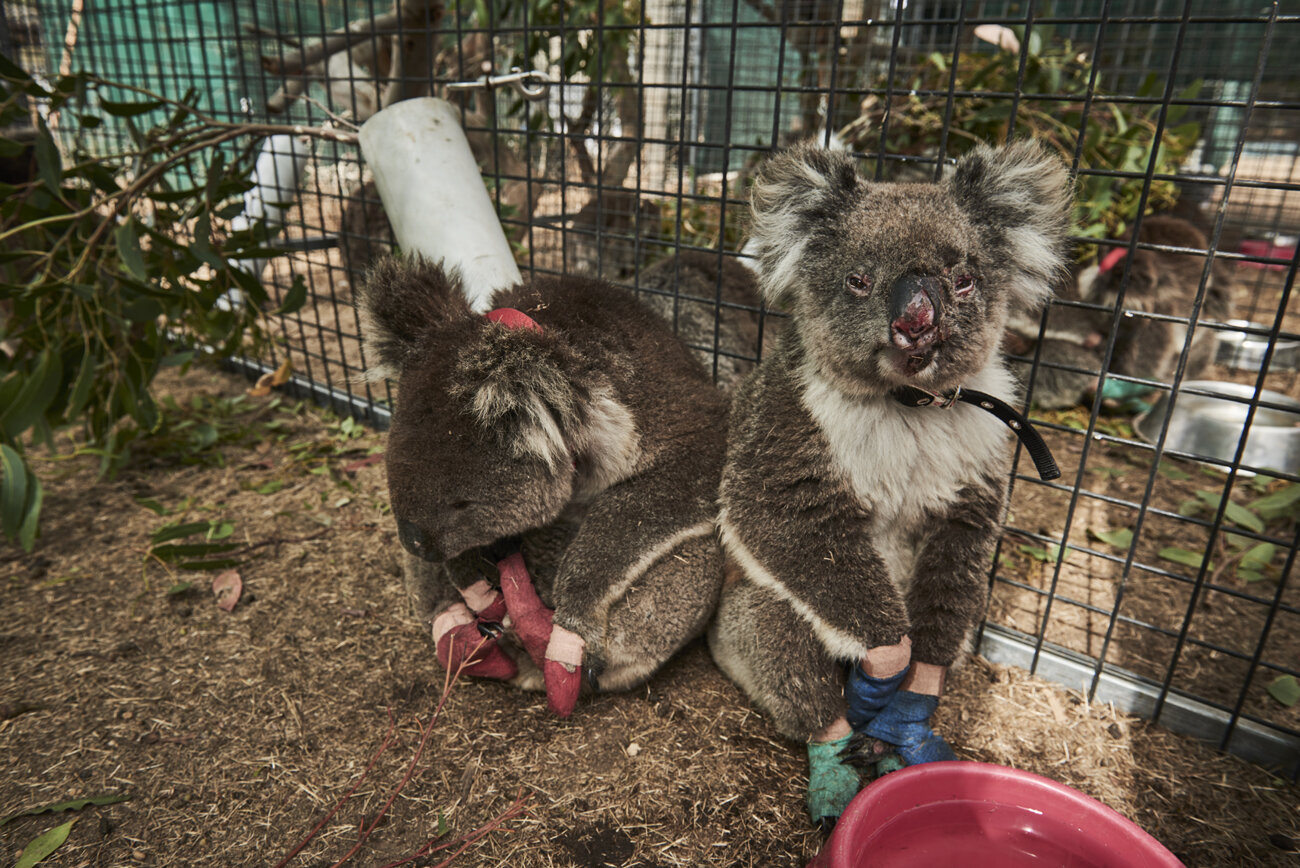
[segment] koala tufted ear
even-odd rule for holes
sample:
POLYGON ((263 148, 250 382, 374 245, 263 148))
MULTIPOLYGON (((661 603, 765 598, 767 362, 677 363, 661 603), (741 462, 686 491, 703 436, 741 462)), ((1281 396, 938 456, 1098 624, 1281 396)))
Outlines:
POLYGON ((1054 154, 1035 140, 1022 140, 997 149, 981 145, 960 159, 946 182, 954 198, 975 224, 988 228, 995 255, 1016 273, 1011 286, 1016 303, 1036 311, 1049 297, 1068 267, 1069 233, 1071 221, 1072 186, 1065 164, 1054 154))
POLYGON ((493 323, 483 329, 475 342, 461 351, 454 376, 453 394, 468 400, 471 411, 481 427, 500 439, 514 456, 539 458, 555 468, 566 462, 585 419, 585 407, 591 402, 588 390, 578 382, 577 371, 580 366, 567 346, 556 336, 526 328, 515 328, 493 323))
POLYGON ((446 273, 442 266, 421 258, 409 259, 386 257, 373 267, 359 293, 357 301, 364 344, 369 356, 369 366, 364 377, 370 380, 396 377, 423 335, 440 324, 473 314, 462 290, 459 273, 446 273))
POLYGON ((856 194, 866 183, 858 174, 854 159, 846 152, 824 149, 805 142, 772 157, 760 167, 751 191, 752 222, 750 228, 751 241, 760 264, 760 284, 768 304, 779 302, 794 289, 797 279, 796 269, 812 233, 833 224, 838 215, 848 211, 856 194))

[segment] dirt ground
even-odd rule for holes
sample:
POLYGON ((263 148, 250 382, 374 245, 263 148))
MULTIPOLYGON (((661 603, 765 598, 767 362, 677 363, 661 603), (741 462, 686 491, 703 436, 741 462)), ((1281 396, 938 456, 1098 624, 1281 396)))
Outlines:
MULTIPOLYGON (((0 866, 42 832, 77 816, 68 841, 44 864, 68 866, 163 865, 275 865, 355 785, 395 719, 394 738, 348 801, 290 865, 330 866, 358 842, 360 822, 375 819, 406 773, 444 685, 430 643, 407 613, 397 574, 396 541, 387 511, 381 437, 285 399, 244 397, 247 381, 198 369, 166 384, 177 398, 160 433, 137 445, 131 464, 113 481, 97 481, 94 457, 37 459, 48 485, 42 538, 33 554, 0 549, 0 817, 67 799, 120 793, 129 800, 72 813, 25 816, 0 825, 0 866), (214 571, 183 570, 148 556, 152 535, 165 526, 209 520, 243 582, 243 595, 230 613, 218 607, 209 586, 214 571)), ((495 683, 468 681, 454 685, 413 773, 350 864, 381 866, 407 858, 442 831, 444 843, 483 828, 525 795, 525 809, 472 844, 453 864, 489 866, 799 866, 823 844, 803 813, 804 751, 781 740, 696 644, 637 691, 584 699, 570 721, 548 717, 542 697, 495 683)), ((974 659, 955 674, 939 723, 961 757, 1022 767, 1077 787, 1138 822, 1191 866, 1300 865, 1300 790, 1266 771, 1012 670, 974 659)), ((450 849, 408 864, 437 865, 450 849)))

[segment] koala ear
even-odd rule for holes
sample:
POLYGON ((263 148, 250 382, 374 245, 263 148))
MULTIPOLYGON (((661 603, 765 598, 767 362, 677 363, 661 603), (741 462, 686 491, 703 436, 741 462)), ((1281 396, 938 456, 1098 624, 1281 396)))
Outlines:
POLYGON ((825 227, 850 208, 858 191, 866 182, 859 176, 854 159, 846 152, 824 149, 806 142, 770 158, 760 167, 751 191, 752 222, 750 228, 751 242, 760 264, 760 284, 768 304, 777 303, 792 292, 797 282, 797 269, 811 234, 825 227))
POLYGON ((963 157, 946 181, 954 198, 974 223, 987 229, 997 257, 1013 269, 1012 289, 1014 300, 1030 310, 1038 309, 1050 296, 1053 288, 1064 278, 1068 264, 1069 232, 1071 221, 1072 186, 1065 164, 1044 146, 1033 140, 1022 140, 997 149, 981 145, 963 157))
POLYGON ((410 259, 387 257, 376 264, 369 273, 357 299, 364 345, 369 355, 369 366, 364 377, 370 380, 396 377, 414 349, 429 330, 452 319, 473 315, 462 289, 459 274, 446 272, 440 264, 432 263, 422 258, 410 259))
POLYGON ((570 460, 570 451, 583 424, 590 395, 573 374, 579 367, 570 350, 554 335, 525 328, 516 328, 490 323, 482 331, 477 341, 460 353, 452 393, 468 399, 470 409, 480 426, 499 439, 515 457, 535 457, 555 468, 570 460))

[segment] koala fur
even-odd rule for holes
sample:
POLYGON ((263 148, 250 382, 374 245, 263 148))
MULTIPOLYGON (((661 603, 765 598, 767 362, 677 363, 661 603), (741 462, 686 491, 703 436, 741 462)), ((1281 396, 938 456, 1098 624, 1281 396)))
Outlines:
POLYGON ((768 304, 787 303, 792 317, 774 347, 733 396, 719 521, 729 572, 709 636, 714 659, 789 738, 808 741, 845 712, 845 669, 873 648, 912 637, 912 660, 944 666, 954 663, 983 611, 988 570, 1003 511, 1012 440, 1006 426, 976 406, 904 407, 890 396, 902 384, 942 393, 963 385, 1008 399, 1014 384, 997 351, 1011 308, 1040 306, 1065 269, 1070 195, 1069 175, 1058 160, 1030 141, 996 150, 980 147, 964 157, 941 184, 876 184, 859 175, 852 156, 803 144, 761 166, 752 191, 752 236, 757 242, 762 288, 768 304))
POLYGON ((418 616, 430 621, 480 578, 497 584, 493 544, 521 536, 524 555, 543 601, 555 610, 555 623, 579 634, 586 643, 586 667, 606 689, 624 689, 644 679, 685 643, 702 632, 721 588, 722 562, 715 530, 716 494, 724 451, 725 399, 660 318, 626 292, 589 278, 545 278, 496 293, 495 306, 522 310, 541 328, 509 327, 472 313, 455 276, 430 263, 388 259, 374 269, 359 301, 366 349, 376 360, 370 374, 395 378, 399 390, 386 449, 390 496, 403 547, 407 588, 418 616))
MULTIPOLYGON (((1094 266, 1079 274, 1077 298, 1109 310, 1053 306, 1048 314, 1047 335, 1039 352, 1040 366, 1031 396, 1036 405, 1048 409, 1076 405, 1095 387, 1105 349, 1105 342, 1125 271, 1125 256, 1108 261, 1104 270, 1094 266), (1052 367, 1058 365, 1086 369, 1089 374, 1052 367)), ((1140 249, 1134 251, 1124 295, 1124 310, 1190 318, 1200 284, 1208 242, 1205 234, 1188 220, 1168 215, 1144 217, 1138 230, 1139 243, 1186 248, 1198 253, 1177 253, 1140 249)), ((1120 320, 1109 370, 1113 373, 1170 383, 1186 340, 1186 324, 1124 315, 1120 320)), ((1232 317, 1234 276, 1228 263, 1216 258, 1208 280, 1199 319, 1225 322, 1232 317)), ((1211 329, 1198 329, 1193 339, 1186 367, 1187 378, 1203 376, 1215 359, 1216 335, 1211 329)), ((1021 355, 1032 356, 1038 335, 1038 321, 1012 324, 1013 343, 1021 355)), ((1118 240, 1128 242, 1131 231, 1118 240)))
POLYGON ((754 273, 732 257, 721 257, 716 252, 684 251, 678 255, 662 260, 643 271, 636 283, 638 297, 671 324, 679 338, 690 347, 708 370, 713 371, 716 356, 716 383, 728 393, 753 368, 760 348, 760 331, 770 339, 780 320, 769 315, 761 327, 759 317, 760 295, 754 273))

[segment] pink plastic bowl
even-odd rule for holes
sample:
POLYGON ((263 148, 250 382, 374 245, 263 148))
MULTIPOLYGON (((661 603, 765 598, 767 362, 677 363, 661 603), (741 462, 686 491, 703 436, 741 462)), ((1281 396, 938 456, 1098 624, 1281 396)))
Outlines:
POLYGON ((938 868, 943 865, 976 868, 1180 868, 1183 863, 1138 826, 1101 803, 1069 787, 1034 774, 1002 766, 969 762, 939 762, 906 768, 879 779, 857 795, 842 816, 826 846, 807 868, 938 868))

